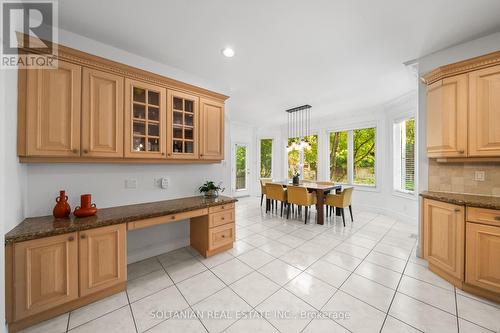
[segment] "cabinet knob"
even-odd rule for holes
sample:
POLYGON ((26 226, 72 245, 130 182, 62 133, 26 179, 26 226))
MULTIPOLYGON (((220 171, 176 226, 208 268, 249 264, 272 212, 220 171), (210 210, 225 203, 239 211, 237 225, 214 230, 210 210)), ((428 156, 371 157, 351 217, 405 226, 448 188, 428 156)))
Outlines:
POLYGON ((79 152, 77 149, 73 149, 72 151, 75 155, 76 154, 79 152))
POLYGON ((68 239, 68 241, 73 241, 74 239, 73 235, 72 237, 71 235, 68 239))
POLYGON ((223 218, 222 216, 221 220, 225 220, 224 216, 223 218))
POLYGON ((166 154, 162 152, 161 155, 164 156, 166 154))
POLYGON ((454 210, 455 212, 459 212, 462 210, 459 208, 455 208, 454 210))
POLYGON ((83 233, 80 237, 81 239, 85 239, 86 237, 85 233, 84 235, 83 233))
POLYGON ((85 148, 83 151, 84 154, 87 154, 88 152, 87 148, 86 150, 85 148))
POLYGON ((203 154, 200 154, 200 157, 203 157, 203 154))
POLYGON ((171 216, 171 219, 175 219, 175 216, 171 216))
POLYGON ((170 152, 169 154, 168 152, 167 156, 171 156, 170 152))
POLYGON ((222 235, 222 238, 225 238, 225 235, 222 235))
POLYGON ((500 216, 495 216, 495 218, 493 218, 497 221, 500 221, 500 216))
POLYGON ((463 154, 465 152, 462 148, 462 150, 459 150, 458 153, 463 154))

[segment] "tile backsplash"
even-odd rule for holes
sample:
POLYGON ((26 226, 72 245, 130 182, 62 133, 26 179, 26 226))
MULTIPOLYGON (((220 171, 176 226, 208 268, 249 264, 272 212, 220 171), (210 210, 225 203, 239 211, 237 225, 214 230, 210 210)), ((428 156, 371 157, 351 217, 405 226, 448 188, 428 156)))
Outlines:
POLYGON ((500 196, 500 164, 496 163, 438 163, 433 159, 429 159, 429 191, 449 192, 473 194, 500 196), (485 171, 485 181, 478 181, 474 180, 475 171, 485 171))

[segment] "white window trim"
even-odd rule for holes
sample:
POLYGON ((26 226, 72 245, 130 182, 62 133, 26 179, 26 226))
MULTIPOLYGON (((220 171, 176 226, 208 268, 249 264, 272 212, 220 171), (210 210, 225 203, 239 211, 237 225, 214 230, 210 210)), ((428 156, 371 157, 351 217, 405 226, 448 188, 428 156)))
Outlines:
MULTIPOLYGON (((401 132, 397 133, 394 129, 395 125, 399 124, 404 121, 413 118, 415 121, 415 127, 417 130, 417 121, 414 113, 410 111, 398 115, 400 116, 392 119, 392 130, 393 132, 391 145, 391 149, 393 161, 393 170, 392 195, 413 200, 418 200, 416 185, 417 165, 415 164, 415 191, 408 191, 401 189, 399 184, 401 175, 400 162, 400 158, 395 158, 397 153, 399 157, 399 151, 396 151, 395 146, 396 140, 401 140, 401 132)), ((415 161, 417 161, 417 157, 418 155, 416 147, 417 143, 417 131, 415 131, 415 148, 414 146, 415 161)))
POLYGON ((380 183, 379 156, 380 130, 381 126, 379 121, 371 121, 369 122, 355 123, 348 126, 330 128, 326 129, 327 143, 327 155, 326 162, 327 178, 331 179, 329 162, 330 164, 330 133, 346 131, 348 132, 348 159, 347 163, 348 183, 339 183, 340 185, 351 186, 360 191, 373 192, 380 192, 380 188, 379 183, 380 183), (365 129, 368 128, 375 128, 375 185, 354 184, 354 166, 353 146, 354 130, 365 129))

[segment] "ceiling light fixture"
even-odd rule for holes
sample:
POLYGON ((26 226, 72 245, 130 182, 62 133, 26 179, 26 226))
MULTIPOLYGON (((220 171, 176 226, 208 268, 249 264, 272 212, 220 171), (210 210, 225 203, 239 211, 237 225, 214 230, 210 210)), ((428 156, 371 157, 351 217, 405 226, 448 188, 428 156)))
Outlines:
POLYGON ((235 53, 233 49, 229 47, 227 47, 222 50, 222 54, 226 57, 230 58, 234 56, 235 53))
POLYGON ((286 110, 288 117, 288 138, 292 140, 291 144, 287 145, 287 151, 289 152, 293 150, 306 149, 311 149, 310 143, 306 141, 311 134, 311 105, 304 105, 286 110), (294 142, 297 140, 298 138, 298 142, 294 142))

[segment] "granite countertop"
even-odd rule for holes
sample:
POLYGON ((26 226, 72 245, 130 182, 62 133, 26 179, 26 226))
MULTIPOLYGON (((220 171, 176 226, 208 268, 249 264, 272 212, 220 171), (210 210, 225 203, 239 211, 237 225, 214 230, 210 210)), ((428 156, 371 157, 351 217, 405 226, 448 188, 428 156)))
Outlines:
POLYGON ((5 244, 9 244, 24 241, 94 228, 123 223, 173 214, 225 204, 237 202, 237 200, 230 197, 220 196, 217 198, 205 198, 201 196, 195 196, 170 200, 139 204, 99 209, 95 216, 83 218, 77 218, 72 215, 68 218, 64 219, 57 219, 52 216, 32 217, 26 219, 5 235, 5 244))
POLYGON ((455 193, 441 192, 425 191, 419 195, 425 198, 441 201, 453 204, 475 207, 491 209, 500 209, 500 197, 482 195, 466 194, 455 193))

